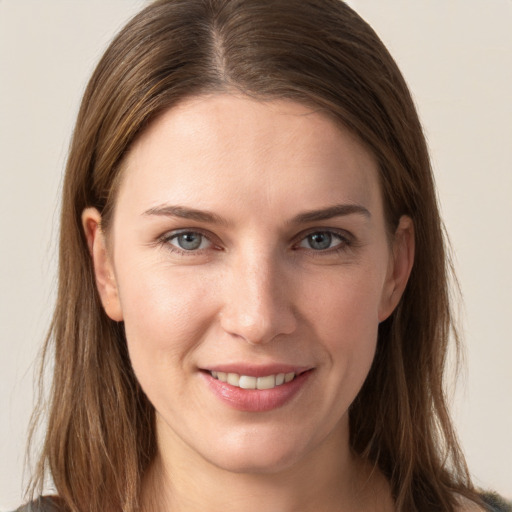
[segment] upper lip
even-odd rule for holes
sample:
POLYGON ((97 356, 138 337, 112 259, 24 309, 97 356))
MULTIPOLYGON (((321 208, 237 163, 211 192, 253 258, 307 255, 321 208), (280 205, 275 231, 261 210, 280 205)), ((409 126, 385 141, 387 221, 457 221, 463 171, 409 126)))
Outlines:
POLYGON ((275 364, 258 365, 241 363, 231 363, 229 364, 218 364, 202 368, 203 370, 211 372, 216 371, 214 372, 234 373, 239 375, 243 375, 257 377, 261 377, 271 375, 276 375, 282 373, 291 373, 300 374, 313 368, 309 366, 301 366, 286 364, 275 363, 275 364))

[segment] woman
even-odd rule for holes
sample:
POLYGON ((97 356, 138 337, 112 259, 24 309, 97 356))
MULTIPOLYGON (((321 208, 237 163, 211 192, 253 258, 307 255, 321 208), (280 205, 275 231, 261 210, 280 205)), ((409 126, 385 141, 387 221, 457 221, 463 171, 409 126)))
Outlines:
POLYGON ((54 346, 56 361, 48 431, 33 489, 37 490, 49 470, 60 497, 32 504, 38 510, 256 510, 482 510, 485 502, 472 486, 449 419, 443 395, 442 376, 451 322, 447 288, 447 265, 427 150, 415 109, 399 70, 376 35, 355 13, 339 0, 283 1, 165 0, 150 5, 121 31, 100 62, 86 91, 76 125, 65 179, 61 224, 59 297, 47 348, 54 346))

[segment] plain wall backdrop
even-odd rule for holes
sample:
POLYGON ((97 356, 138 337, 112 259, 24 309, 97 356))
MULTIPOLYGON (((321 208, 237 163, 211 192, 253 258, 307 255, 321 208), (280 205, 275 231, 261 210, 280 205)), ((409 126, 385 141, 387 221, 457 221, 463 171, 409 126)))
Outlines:
MULTIPOLYGON (((461 306, 467 365, 453 399, 453 415, 476 483, 512 498, 512 336, 508 323, 512 317, 512 0, 353 0, 348 2, 375 28, 396 59, 414 94, 430 145, 442 211, 451 240, 464 301, 461 306)), ((34 400, 33 387, 34 362, 50 321, 56 281, 59 192, 71 132, 83 89, 105 46, 127 19, 146 3, 142 0, 0 0, 0 453, 0 511, 14 508, 22 502, 22 474, 27 424, 34 400)))

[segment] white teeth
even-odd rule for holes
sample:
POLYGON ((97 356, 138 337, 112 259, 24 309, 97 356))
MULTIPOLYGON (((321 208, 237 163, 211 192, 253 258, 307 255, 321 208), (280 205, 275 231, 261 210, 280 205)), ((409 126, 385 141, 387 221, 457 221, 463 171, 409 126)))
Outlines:
POLYGON ((270 376, 260 377, 257 380, 257 389, 271 389, 275 387, 276 385, 276 379, 274 375, 268 375, 270 376))
POLYGON ((243 389, 259 390, 272 389, 285 383, 292 381, 296 376, 295 372, 283 373, 259 377, 248 376, 231 373, 212 371, 211 374, 215 379, 243 389))
POLYGON ((243 389, 256 389, 257 383, 257 379, 256 377, 241 375, 239 379, 239 387, 243 389))
POLYGON ((285 383, 287 383, 294 379, 295 375, 296 374, 292 372, 290 373, 286 373, 285 376, 285 383))
POLYGON ((234 386, 239 387, 240 376, 238 374, 232 373, 228 373, 226 382, 234 386))

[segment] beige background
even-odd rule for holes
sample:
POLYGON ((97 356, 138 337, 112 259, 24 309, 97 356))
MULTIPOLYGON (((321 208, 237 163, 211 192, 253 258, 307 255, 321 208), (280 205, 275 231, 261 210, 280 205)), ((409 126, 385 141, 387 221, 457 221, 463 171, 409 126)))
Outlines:
MULTIPOLYGON (((412 89, 422 117, 432 153, 442 210, 454 249, 458 273, 465 300, 462 312, 467 352, 467 376, 460 380, 453 407, 457 426, 476 482, 512 498, 512 335, 508 324, 512 315, 512 0, 353 0, 349 3, 374 26, 397 60, 412 89)), ((85 83, 108 41, 127 18, 145 3, 141 0, 0 0, 0 414, 0 510, 8 510, 21 502, 23 454, 27 423, 33 401, 32 386, 34 360, 49 322, 55 284, 56 248, 59 188, 71 130, 85 83)))

